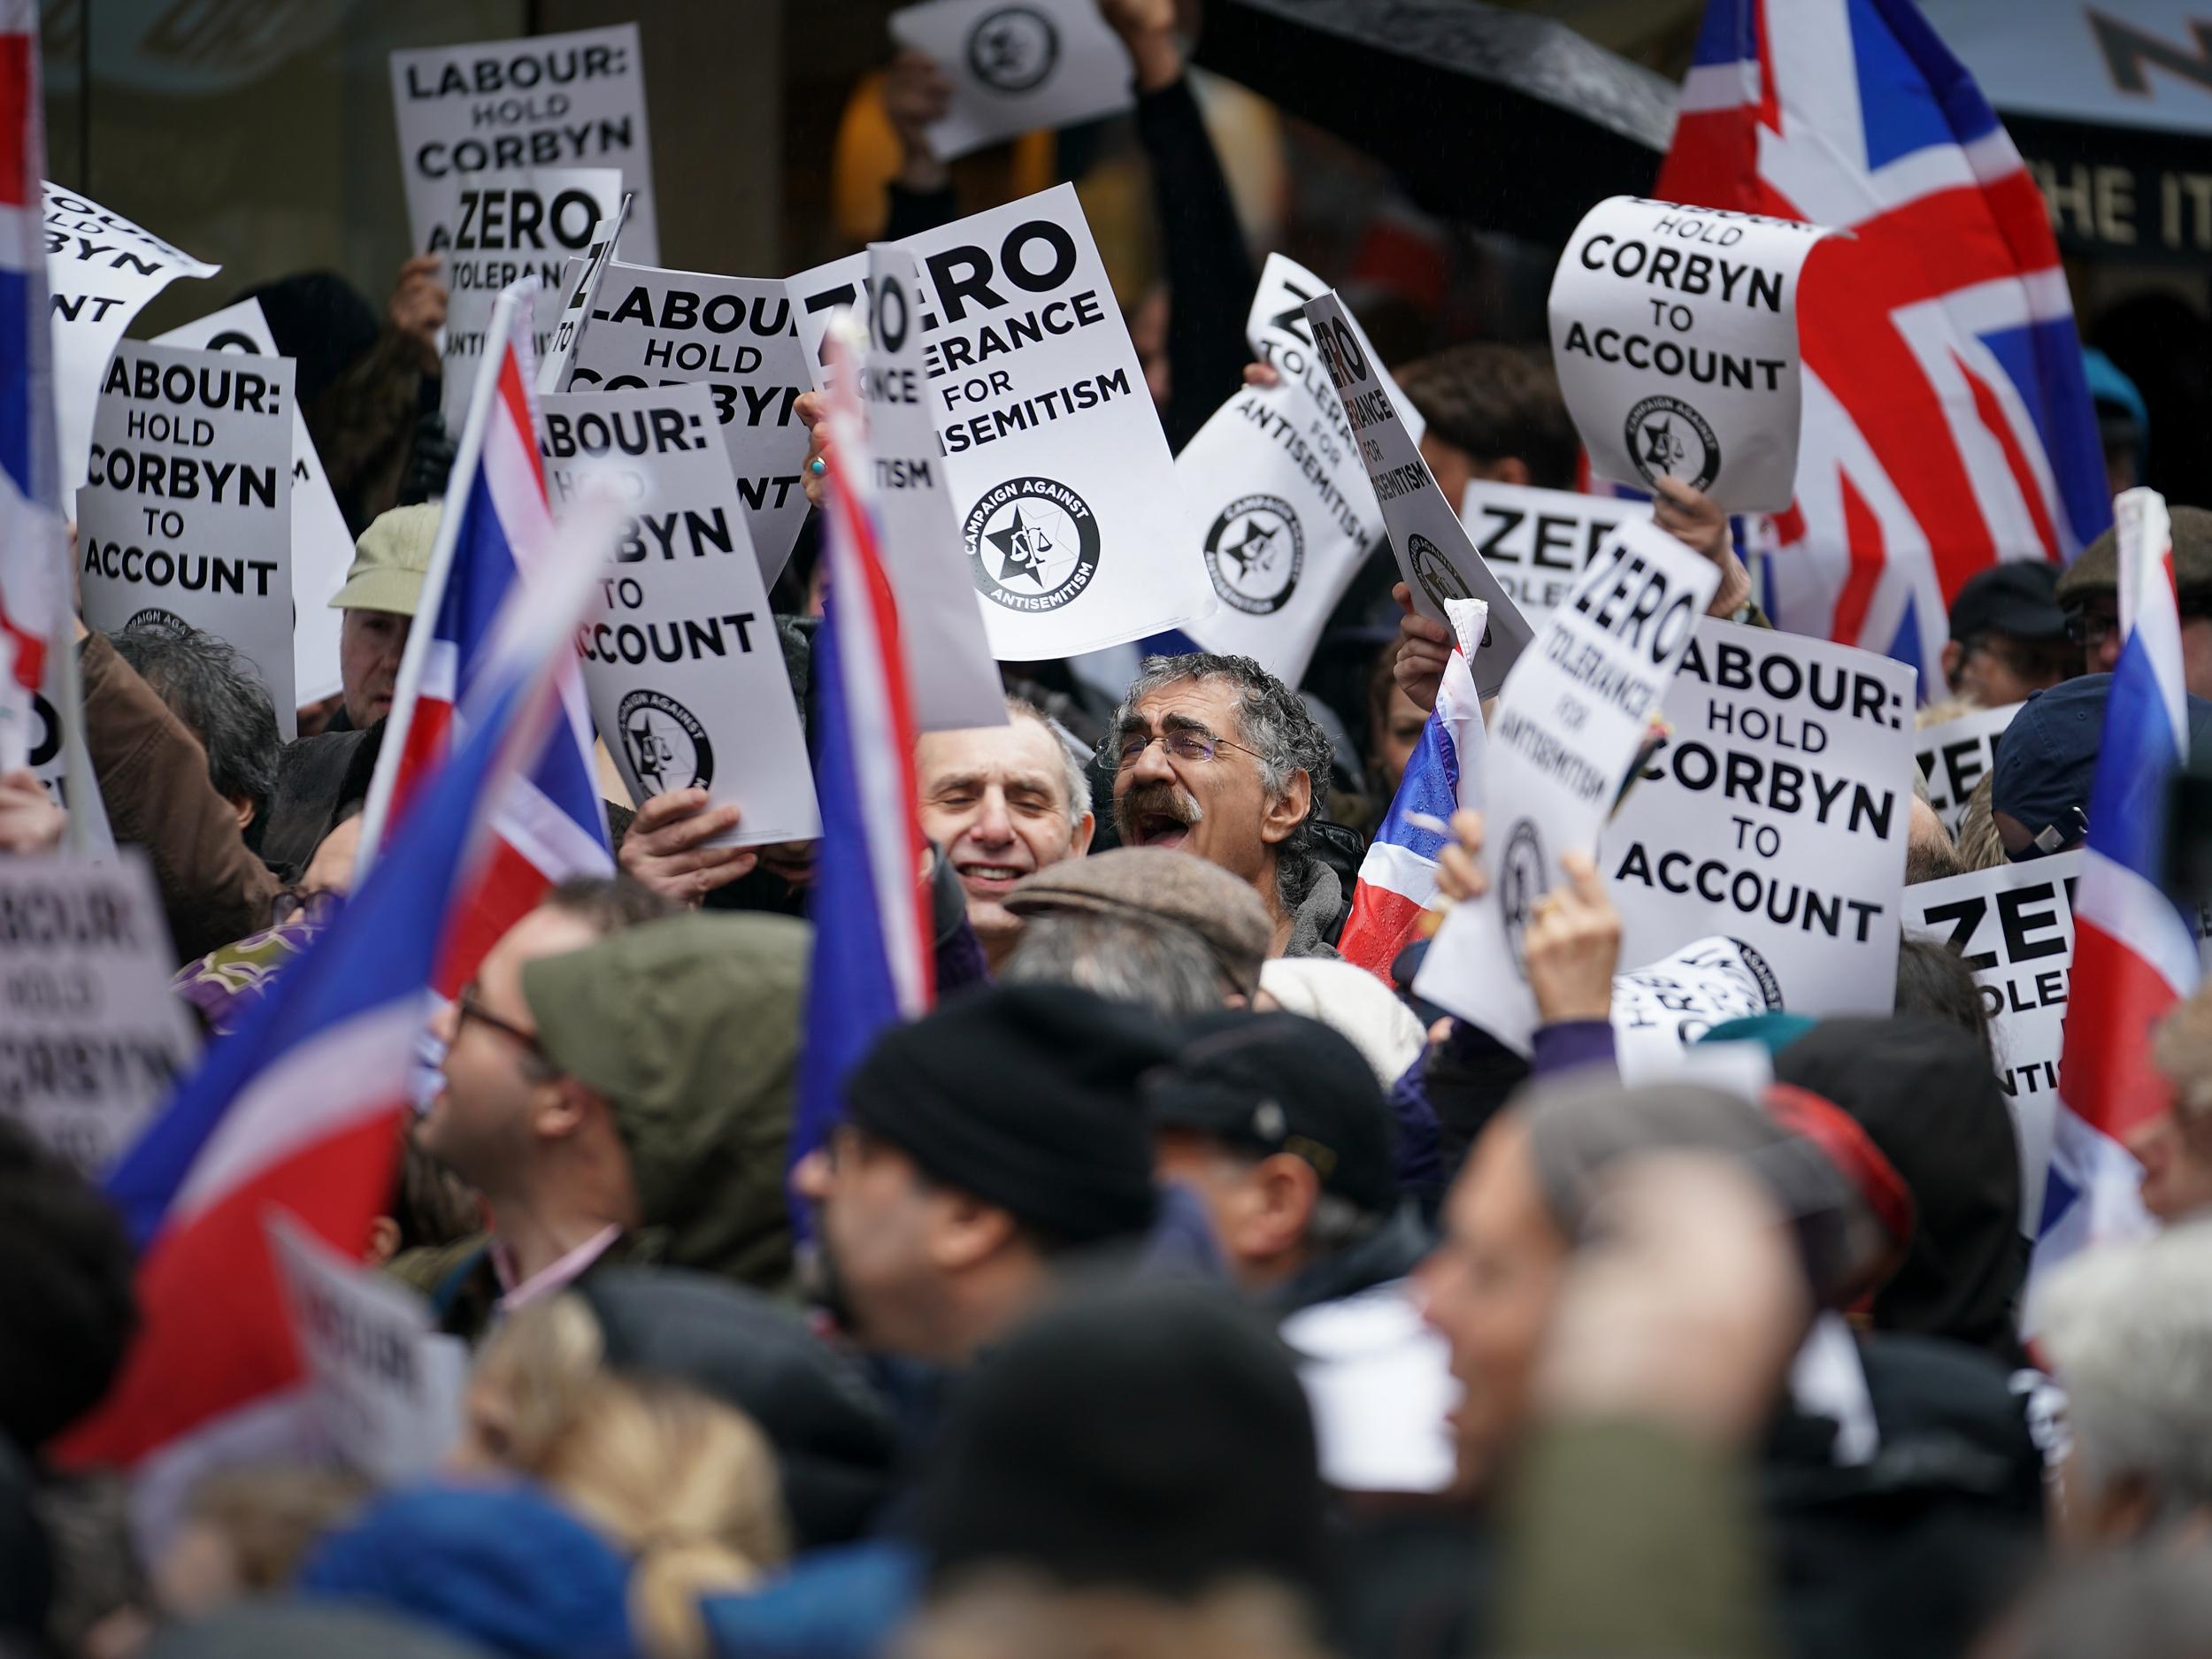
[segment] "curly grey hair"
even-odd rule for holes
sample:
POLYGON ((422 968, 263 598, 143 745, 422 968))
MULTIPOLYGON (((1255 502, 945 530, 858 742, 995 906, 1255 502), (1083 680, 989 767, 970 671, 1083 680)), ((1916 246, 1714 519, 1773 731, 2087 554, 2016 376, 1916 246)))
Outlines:
POLYGON ((1239 687, 1237 741, 1253 750, 1259 758, 1264 786, 1271 796, 1279 798, 1288 791, 1294 773, 1304 771, 1310 784, 1307 813, 1283 848, 1286 854, 1308 853, 1313 840, 1310 826, 1322 816, 1333 758, 1330 741, 1295 691, 1248 657, 1196 652, 1145 658, 1116 712, 1108 741, 1111 745, 1125 725, 1137 724, 1134 709, 1147 696, 1185 680, 1226 680, 1239 687))
POLYGON ((242 653, 224 640, 186 624, 119 629, 110 635, 110 643, 200 741, 207 757, 211 784, 225 798, 245 798, 264 809, 275 787, 281 741, 272 697, 242 653))

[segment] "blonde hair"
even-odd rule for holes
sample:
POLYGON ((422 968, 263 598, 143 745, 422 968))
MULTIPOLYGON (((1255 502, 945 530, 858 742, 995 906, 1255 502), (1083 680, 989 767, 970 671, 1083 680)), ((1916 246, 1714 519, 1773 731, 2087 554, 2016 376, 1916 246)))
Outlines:
POLYGON ((289 1465, 255 1465, 219 1471, 196 1481, 186 1502, 185 1518, 219 1532, 231 1549, 241 1589, 252 1594, 273 1593, 288 1586, 298 1566, 326 1531, 349 1517, 372 1492, 368 1481, 341 1470, 289 1465))
POLYGON ((1915 716, 1916 729, 1918 730, 1982 711, 1984 705, 1977 699, 1963 695, 1955 694, 1920 707, 1915 716))
POLYGON ((2180 1004, 2156 1026, 2153 1038, 2154 1064, 2176 1090, 2175 1116, 2185 1135, 2194 1141, 2212 1134, 2212 987, 2201 988, 2180 1004))
POLYGON ((709 1650, 697 1602, 702 1594, 746 1587, 789 1555, 788 1528, 772 1447, 754 1421, 735 1409, 669 1379, 618 1377, 603 1370, 604 1343, 596 1320, 580 1298, 565 1294, 519 1310, 488 1342, 472 1383, 472 1407, 480 1423, 493 1420, 486 1447, 503 1466, 535 1479, 636 1558, 630 1584, 631 1622, 652 1659, 698 1659, 709 1650))
POLYGON ((1955 842, 1962 873, 1998 867, 2008 862, 2001 838, 1993 819, 1993 772, 1985 774, 1969 795, 1955 842))

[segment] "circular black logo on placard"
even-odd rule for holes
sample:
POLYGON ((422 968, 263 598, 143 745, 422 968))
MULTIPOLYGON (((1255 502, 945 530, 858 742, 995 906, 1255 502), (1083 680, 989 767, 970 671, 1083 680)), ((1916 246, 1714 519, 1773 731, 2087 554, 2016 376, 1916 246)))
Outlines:
POLYGON ((1534 904, 1546 888, 1546 872, 1539 833, 1532 819, 1517 821, 1508 838, 1499 870, 1499 888, 1502 911, 1513 959, 1525 980, 1526 972, 1524 958, 1524 937, 1534 904))
POLYGON ((181 637, 188 636, 196 631, 191 624, 171 611, 158 607, 145 607, 132 614, 124 624, 124 631, 140 630, 163 633, 181 637))
POLYGON ((1721 450, 1714 432, 1702 415, 1687 403, 1668 395, 1654 395, 1637 403, 1627 416, 1624 438, 1631 457, 1647 484, 1663 475, 1671 475, 1701 491, 1709 488, 1721 468, 1721 450))
POLYGON ((1075 600, 1090 584, 1099 559, 1099 530, 1094 516, 1083 498, 1058 481, 1033 475, 1009 480, 987 492, 966 516, 963 530, 978 591, 1009 610, 1030 613, 1054 611, 1075 600))
POLYGON ((1440 611, 1447 600, 1463 600, 1473 597, 1469 584, 1435 544, 1419 533, 1409 533, 1406 540, 1408 562, 1419 583, 1440 611))
POLYGON ((1236 498, 1213 522, 1204 545, 1204 559, 1217 593, 1227 604, 1250 614, 1265 615, 1280 610, 1292 595, 1302 567, 1303 534, 1291 503, 1271 495, 1255 494, 1236 498))
POLYGON ((689 787, 710 788, 713 776, 712 748, 704 728, 687 708, 660 691, 641 688, 627 693, 618 703, 617 725, 624 750, 647 796, 689 787))
POLYGON ((1729 941, 1739 953, 1745 969, 1755 985, 1766 1012, 1778 1012, 1784 1010, 1785 1003, 1778 979, 1763 956, 1743 940, 1730 935, 1729 941))
POLYGON ((986 14, 975 25, 968 39, 967 56, 972 72, 987 87, 1001 93, 1023 93, 1037 88, 1051 73, 1057 61, 1059 45, 1056 29, 1047 15, 1025 6, 1010 4, 986 14))

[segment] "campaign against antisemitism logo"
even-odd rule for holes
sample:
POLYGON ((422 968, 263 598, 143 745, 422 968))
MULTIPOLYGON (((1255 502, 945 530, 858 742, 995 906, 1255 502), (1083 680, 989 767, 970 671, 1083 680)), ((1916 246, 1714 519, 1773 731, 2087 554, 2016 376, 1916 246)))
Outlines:
POLYGON ((1293 595, 1304 561, 1304 537, 1294 509, 1280 496, 1253 493, 1235 499, 1214 521, 1205 540, 1204 559, 1217 593, 1226 603, 1249 614, 1266 615, 1280 610, 1293 595))
POLYGON ((1060 55, 1057 32, 1048 17, 1028 7, 1015 4, 987 13, 978 21, 970 36, 967 53, 970 68, 983 83, 999 93, 1025 93, 1037 88, 1051 73, 1060 55))
POLYGON ((180 638, 187 637, 195 632, 193 626, 173 611, 158 607, 149 606, 136 611, 125 621, 124 631, 142 631, 160 633, 180 638))
POLYGON ((714 774, 711 744, 702 723, 680 703, 659 691, 641 687, 626 694, 618 706, 618 726, 624 750, 647 796, 688 787, 710 788, 714 774))
POLYGON ((1448 600, 1465 600, 1474 596, 1467 581, 1432 541, 1416 531, 1407 536, 1408 561, 1425 590, 1440 610, 1448 600))
POLYGON ((1669 475, 1688 481, 1695 489, 1706 490, 1721 470, 1721 450, 1714 430, 1699 411, 1686 402, 1666 394, 1644 397, 1631 409, 1624 426, 1624 444, 1647 483, 1655 483, 1659 476, 1669 475))
POLYGON ((1502 909, 1512 959, 1525 981, 1524 936, 1535 903, 1545 888, 1545 863, 1538 826, 1532 819, 1524 818, 1516 823, 1508 839, 1499 876, 1502 909))
POLYGON ((987 492, 965 518, 964 535, 976 587, 988 598, 1009 610, 1033 613, 1056 610, 1073 601, 1088 587, 1098 566, 1100 535, 1096 520, 1085 499, 1066 486, 1050 479, 1031 476, 1003 482, 987 492))

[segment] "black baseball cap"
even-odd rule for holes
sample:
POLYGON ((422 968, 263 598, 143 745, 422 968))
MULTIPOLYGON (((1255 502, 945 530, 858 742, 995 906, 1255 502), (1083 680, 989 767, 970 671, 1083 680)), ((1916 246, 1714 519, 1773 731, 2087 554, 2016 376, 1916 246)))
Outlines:
POLYGON ((1325 1192, 1342 1196, 1367 1214, 1386 1213, 1397 1202, 1390 1110, 1372 1069, 1350 1041, 1325 1025, 1289 1012, 1225 1011, 1198 1016, 1177 1027, 1179 1057, 1145 1075, 1141 1090, 1148 1121, 1156 1127, 1200 1133, 1265 1156, 1288 1151, 1315 1167, 1325 1192))
POLYGON ((1982 634, 2000 634, 2032 643, 2059 642, 2066 636, 2066 617, 2056 599, 2058 567, 2041 560, 2007 561, 1978 572, 1962 586, 1950 608, 1951 638, 1961 642, 1982 634))

